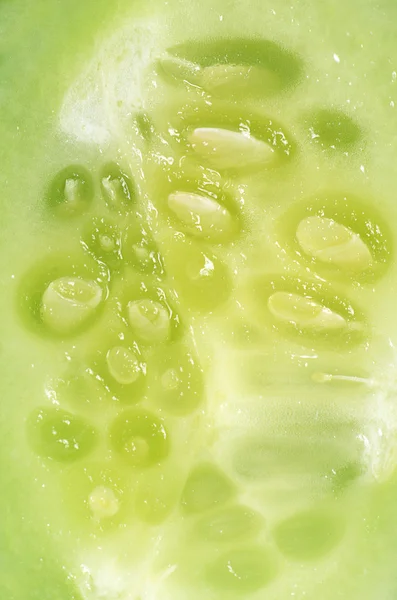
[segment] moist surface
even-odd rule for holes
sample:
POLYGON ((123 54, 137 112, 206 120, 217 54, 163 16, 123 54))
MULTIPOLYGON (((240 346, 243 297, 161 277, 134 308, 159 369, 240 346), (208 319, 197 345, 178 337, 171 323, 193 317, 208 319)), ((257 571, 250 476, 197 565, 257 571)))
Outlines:
POLYGON ((253 1, 248 9, 235 2, 145 4, 72 3, 68 9, 43 0, 33 11, 14 1, 1 4, 1 130, 3 199, 1 248, 2 372, 2 555, 0 591, 8 600, 124 600, 329 598, 392 599, 396 529, 395 310, 396 266, 395 259, 394 112, 396 71, 393 62, 393 4, 298 2, 291 7, 253 1))

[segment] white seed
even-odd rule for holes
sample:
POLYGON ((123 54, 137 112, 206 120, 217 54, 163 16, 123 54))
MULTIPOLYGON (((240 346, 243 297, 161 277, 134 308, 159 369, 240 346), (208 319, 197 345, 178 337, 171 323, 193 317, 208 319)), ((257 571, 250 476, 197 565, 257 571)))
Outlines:
POLYGON ((107 202, 110 207, 114 209, 120 208, 122 204, 126 202, 127 198, 125 189, 121 180, 117 178, 106 177, 102 179, 102 185, 106 193, 107 198, 107 202))
POLYGON ((148 343, 160 343, 166 341, 170 335, 170 318, 168 310, 163 305, 158 302, 153 301, 149 299, 141 299, 143 300, 131 301, 127 304, 128 315, 128 319, 131 326, 139 340, 148 343))
POLYGON ((64 189, 64 197, 67 204, 69 208, 74 208, 78 205, 81 200, 81 182, 77 179, 72 178, 68 178, 65 182, 64 189))
POLYGON ((210 197, 194 193, 182 192, 177 191, 169 195, 168 200, 169 207, 178 218, 187 232, 199 237, 208 238, 214 241, 225 241, 231 239, 237 231, 237 225, 236 221, 227 209, 210 197))
POLYGON ((271 314, 279 320, 296 325, 301 328, 308 329, 331 330, 338 330, 347 327, 346 320, 340 315, 319 303, 311 299, 298 294, 283 292, 276 292, 269 297, 268 302, 268 307, 271 314))
POLYGON ((274 73, 261 67, 230 64, 216 64, 203 69, 201 76, 201 85, 207 92, 218 94, 241 95, 245 96, 260 91, 271 94, 279 88, 280 84, 279 77, 274 73))
POLYGON ((54 332, 64 334, 69 333, 76 329, 80 326, 91 316, 102 300, 103 294, 102 288, 94 281, 82 279, 77 277, 63 277, 51 282, 43 294, 41 308, 41 315, 43 323, 54 332))
POLYGON ((108 351, 106 358, 109 372, 114 379, 119 383, 123 385, 128 385, 133 383, 137 380, 141 373, 141 370, 139 362, 135 354, 127 348, 120 346, 115 346, 108 351))
POLYGON ((373 259, 370 251, 359 235, 343 225, 329 218, 325 218, 317 216, 313 216, 302 220, 299 224, 296 233, 297 240, 305 253, 325 263, 331 264, 343 268, 356 271, 362 271, 370 268, 373 264, 373 259))
POLYGON ((188 137, 188 140, 196 154, 211 166, 216 169, 231 169, 245 167, 252 165, 266 164, 267 165, 273 161, 275 157, 275 151, 268 143, 257 139, 246 133, 219 128, 201 127, 193 130, 188 137))
POLYGON ((115 515, 119 510, 119 501, 115 493, 111 488, 104 486, 97 486, 91 493, 88 501, 89 507, 95 518, 98 519, 109 518, 115 515))

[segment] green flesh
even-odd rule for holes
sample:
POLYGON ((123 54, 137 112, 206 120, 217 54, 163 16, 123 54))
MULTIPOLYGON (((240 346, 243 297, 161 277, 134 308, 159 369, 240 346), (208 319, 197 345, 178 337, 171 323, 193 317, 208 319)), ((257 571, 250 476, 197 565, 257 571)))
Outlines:
POLYGON ((0 129, 2 205, 0 247, 1 372, 0 469, 0 598, 6 600, 276 600, 396 600, 397 497, 396 320, 397 269, 395 258, 397 211, 394 176, 397 145, 394 129, 396 95, 395 36, 397 11, 392 0, 275 2, 271 0, 179 2, 38 1, 34 6, 14 0, 0 1, 0 129), (79 282, 79 291, 64 286, 61 300, 49 286, 55 280, 79 282))

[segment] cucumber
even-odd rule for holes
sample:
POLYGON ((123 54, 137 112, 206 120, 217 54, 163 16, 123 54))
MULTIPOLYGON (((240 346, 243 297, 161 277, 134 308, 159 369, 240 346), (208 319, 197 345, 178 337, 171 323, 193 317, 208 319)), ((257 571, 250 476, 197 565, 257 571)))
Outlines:
POLYGON ((0 422, 1 542, 0 597, 9 600, 235 600, 322 599, 392 600, 397 596, 394 567, 397 521, 394 508, 397 496, 396 326, 395 197, 393 173, 396 152, 393 125, 395 71, 386 56, 392 56, 395 36, 394 6, 386 0, 381 10, 370 2, 299 2, 274 7, 270 1, 162 3, 55 2, 44 0, 30 8, 12 0, 0 4, 0 62, 2 223, 0 276, 2 418, 0 422))

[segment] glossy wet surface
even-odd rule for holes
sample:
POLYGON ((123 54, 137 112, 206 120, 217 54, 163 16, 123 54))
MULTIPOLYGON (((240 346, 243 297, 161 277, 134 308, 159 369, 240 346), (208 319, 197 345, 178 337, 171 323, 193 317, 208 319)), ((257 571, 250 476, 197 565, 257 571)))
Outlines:
MULTIPOLYGON (((4 525, 6 553, 11 562, 2 588, 10 600, 45 598, 91 600, 286 598, 365 598, 394 598, 390 562, 396 529, 390 511, 396 494, 393 475, 396 461, 394 291, 396 278, 393 189, 386 114, 368 88, 353 79, 370 63, 331 29, 318 45, 318 61, 305 41, 304 10, 295 24, 288 10, 267 37, 254 39, 256 4, 247 18, 246 38, 236 31, 239 8, 229 3, 222 12, 210 10, 214 40, 197 32, 185 33, 180 15, 169 32, 143 12, 134 22, 127 7, 119 7, 125 23, 113 23, 94 48, 88 35, 82 44, 83 61, 72 58, 70 71, 49 109, 38 93, 34 97, 43 119, 41 125, 21 111, 28 144, 45 139, 43 157, 35 151, 29 191, 20 197, 14 157, 29 162, 17 140, 4 163, 15 208, 6 207, 3 246, 13 257, 2 269, 5 284, 3 345, 6 455, 16 467, 12 483, 6 474, 4 506, 11 519, 4 525), (43 557, 21 540, 35 533, 43 542, 43 557), (331 92, 317 92, 316 81, 332 81, 331 92), (339 50, 328 56, 327 43, 344 47, 344 58, 339 50), (25 576, 18 576, 20 560, 28 564, 25 576), (343 96, 352 86, 352 99, 343 96)), ((47 45, 55 44, 58 60, 67 60, 62 42, 45 37, 47 45)), ((326 6, 306 21, 328 19, 326 6)), ((48 92, 56 84, 47 73, 42 84, 48 92)), ((372 12, 360 16, 363 29, 372 12)), ((347 22, 354 28, 353 6, 347 22)), ((62 16, 48 6, 52 19, 62 16)), ((11 132, 11 115, 3 129, 11 132)))

